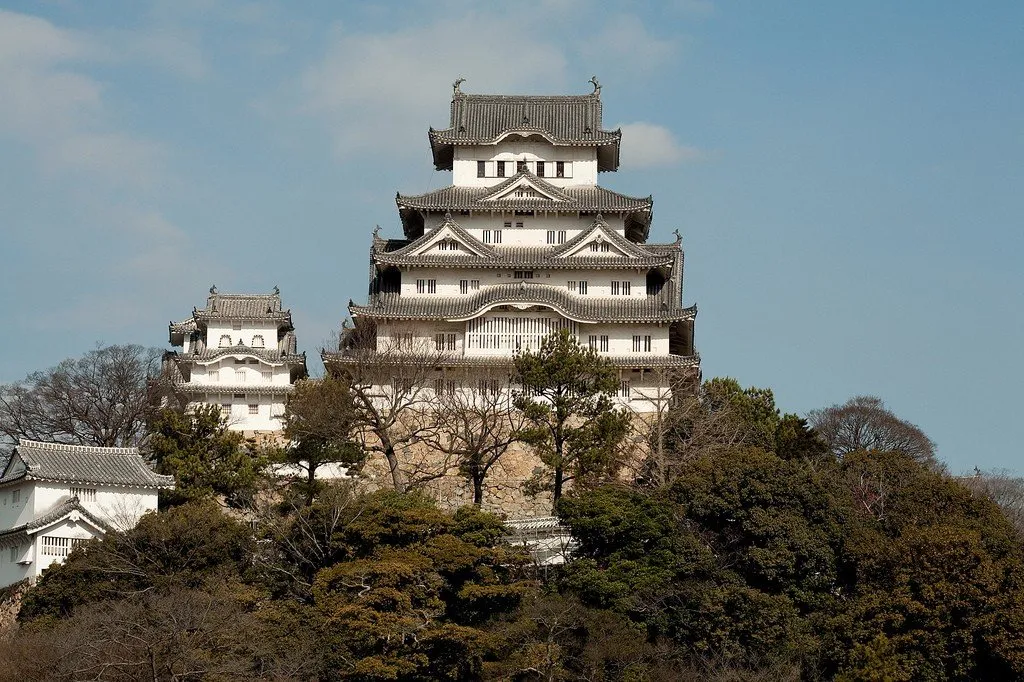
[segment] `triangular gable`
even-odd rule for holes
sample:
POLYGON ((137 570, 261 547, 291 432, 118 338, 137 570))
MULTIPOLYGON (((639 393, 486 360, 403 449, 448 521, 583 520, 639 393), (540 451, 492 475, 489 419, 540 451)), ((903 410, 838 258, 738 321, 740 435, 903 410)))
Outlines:
POLYGON ((590 228, 560 247, 554 254, 557 257, 590 256, 603 254, 613 256, 641 258, 649 258, 652 254, 611 229, 599 214, 590 228), (608 251, 599 251, 595 254, 591 249, 592 243, 608 244, 608 251))
POLYGON ((402 256, 419 256, 428 254, 447 255, 474 255, 484 258, 494 258, 497 254, 492 248, 484 244, 466 231, 456 222, 452 218, 450 214, 446 214, 441 223, 433 230, 399 250, 390 253, 391 255, 402 256), (440 249, 440 243, 445 240, 455 242, 458 248, 454 250, 440 249))
POLYGON ((510 179, 494 187, 491 192, 480 197, 478 201, 484 202, 493 201, 522 200, 526 201, 547 200, 555 202, 573 202, 572 198, 553 185, 546 182, 528 171, 520 171, 510 179))
POLYGON ((34 536, 43 535, 60 527, 71 525, 79 527, 85 526, 94 537, 102 537, 108 530, 103 523, 80 507, 76 507, 68 510, 62 515, 51 520, 45 524, 26 529, 27 534, 34 536))
POLYGON ((27 466, 24 460, 18 452, 17 447, 10 456, 6 465, 0 478, 0 483, 6 483, 11 481, 20 480, 27 472, 27 466))

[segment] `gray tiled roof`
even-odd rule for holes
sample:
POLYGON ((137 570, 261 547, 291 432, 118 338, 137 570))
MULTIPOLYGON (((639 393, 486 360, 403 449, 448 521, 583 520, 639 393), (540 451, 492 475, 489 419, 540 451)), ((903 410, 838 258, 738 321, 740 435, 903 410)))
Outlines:
POLYGON ((305 365, 306 361, 305 353, 299 354, 280 351, 276 349, 262 348, 256 348, 238 345, 221 348, 206 348, 199 352, 191 353, 175 354, 176 361, 199 362, 205 362, 212 361, 225 356, 249 356, 258 358, 270 364, 305 365))
POLYGON ((290 311, 282 309, 280 294, 229 294, 213 293, 208 297, 206 308, 196 310, 199 317, 207 319, 220 318, 220 319, 277 320, 290 319, 290 311))
POLYGON ((456 145, 493 144, 507 133, 537 134, 558 146, 590 146, 599 148, 599 170, 615 170, 618 166, 621 131, 602 130, 602 107, 599 92, 583 95, 540 96, 467 94, 457 91, 452 99, 449 128, 442 130, 429 129, 429 136, 436 169, 451 169, 452 147, 456 145))
POLYGON ((175 388, 188 395, 204 394, 216 395, 229 394, 262 395, 280 396, 285 395, 293 390, 293 385, 228 384, 224 383, 208 384, 197 384, 180 380, 175 382, 175 388))
POLYGON ((661 245, 638 245, 608 227, 599 214, 590 229, 581 231, 576 237, 561 245, 528 247, 518 246, 493 246, 484 244, 461 228, 448 214, 437 228, 415 240, 386 240, 375 236, 371 250, 371 258, 374 262, 391 265, 450 266, 489 268, 612 269, 667 266, 672 265, 679 250, 679 244, 661 245), (463 252, 437 252, 421 255, 414 253, 433 240, 441 228, 448 228, 471 249, 484 255, 467 254, 463 252), (592 239, 596 234, 616 247, 624 256, 611 256, 567 255, 592 239))
POLYGON ((449 211, 454 212, 465 210, 489 211, 539 210, 543 211, 624 213, 639 212, 650 212, 653 205, 653 197, 630 197, 596 185, 571 186, 562 188, 556 187, 527 171, 521 171, 499 185, 490 187, 451 186, 420 195, 396 195, 396 202, 399 208, 441 212, 449 211), (485 198, 500 193, 525 177, 530 179, 531 183, 560 198, 554 200, 536 196, 516 197, 495 200, 485 198))
POLYGON ((156 474, 148 467, 136 448, 114 448, 73 445, 26 440, 20 440, 11 459, 0 478, 0 485, 21 479, 81 483, 103 484, 152 488, 167 488, 175 486, 173 477, 156 474))
POLYGON ((110 526, 83 507, 76 495, 62 501, 46 513, 27 523, 0 532, 0 545, 7 544, 3 541, 12 542, 11 536, 28 535, 36 531, 47 527, 76 511, 93 525, 104 530, 108 530, 110 526))
POLYGON ((221 294, 213 287, 204 308, 194 308, 191 318, 178 322, 169 322, 169 343, 174 346, 182 346, 186 336, 195 332, 205 330, 207 322, 211 320, 234 321, 277 321, 279 329, 292 329, 292 320, 290 310, 282 308, 280 295, 275 287, 274 294, 221 294))
POLYGON ((672 302, 677 299, 668 285, 658 297, 624 297, 604 298, 572 295, 565 287, 520 280, 514 283, 490 286, 472 295, 455 297, 443 296, 402 296, 395 294, 377 294, 368 306, 349 305, 351 316, 384 319, 415 319, 460 320, 470 319, 497 305, 506 304, 534 304, 550 307, 569 319, 590 322, 662 322, 690 319, 696 316, 696 307, 682 308, 672 302))

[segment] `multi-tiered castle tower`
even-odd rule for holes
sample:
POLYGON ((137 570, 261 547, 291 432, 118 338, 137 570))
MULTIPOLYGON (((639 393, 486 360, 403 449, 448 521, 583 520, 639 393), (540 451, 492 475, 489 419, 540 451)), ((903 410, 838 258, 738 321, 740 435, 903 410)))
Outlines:
POLYGON ((190 404, 219 404, 230 429, 253 433, 279 432, 287 396, 295 381, 307 375, 305 353, 298 354, 290 310, 282 308, 280 294, 275 286, 273 294, 222 294, 212 287, 205 308, 194 308, 191 318, 169 325, 169 343, 182 351, 168 353, 164 361, 179 391, 185 394, 190 404))
MULTIPOLYGON (((452 186, 420 195, 398 194, 396 200, 405 239, 385 239, 373 232, 368 305, 350 304, 349 311, 364 346, 369 342, 378 349, 444 352, 437 374, 465 377, 467 371, 508 363, 516 350, 535 349, 549 332, 565 329, 620 367, 620 399, 638 412, 652 411, 665 396, 666 369, 696 379, 700 361, 693 348, 694 307, 682 306, 683 254, 680 241, 648 245, 653 198, 627 196, 598 185, 599 173, 618 170, 621 132, 603 129, 600 88, 595 78, 593 93, 580 96, 510 96, 465 94, 455 85, 449 128, 428 131, 435 169, 452 172, 452 186)), ((352 363, 352 350, 324 353, 325 362, 352 363)), ((453 382, 435 378, 435 387, 453 386, 453 382)))

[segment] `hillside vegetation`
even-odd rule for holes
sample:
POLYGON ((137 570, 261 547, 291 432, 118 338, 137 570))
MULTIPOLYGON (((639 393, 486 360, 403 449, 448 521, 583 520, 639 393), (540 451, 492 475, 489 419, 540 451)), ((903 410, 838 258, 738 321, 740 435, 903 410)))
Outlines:
MULTIPOLYGON (((835 435, 856 424, 862 439, 847 447, 796 416, 779 414, 770 390, 744 388, 731 379, 715 379, 660 419, 648 459, 628 469, 610 467, 607 443, 599 443, 600 466, 577 476, 557 502, 556 513, 579 543, 569 562, 559 567, 535 567, 525 549, 508 545, 502 520, 473 506, 444 511, 414 488, 368 492, 360 478, 329 485, 304 477, 269 493, 265 453, 247 450, 208 413, 151 418, 150 442, 159 466, 178 475, 179 489, 134 529, 75 549, 64 565, 50 569, 23 600, 17 635, 0 646, 0 680, 720 680, 1008 680, 1024 678, 1024 544, 1016 516, 1003 510, 1007 490, 950 477, 935 460, 928 440, 869 398, 815 413, 835 435), (913 438, 885 440, 885 432, 913 438)), ((576 462, 588 460, 583 439, 574 442, 576 462)))

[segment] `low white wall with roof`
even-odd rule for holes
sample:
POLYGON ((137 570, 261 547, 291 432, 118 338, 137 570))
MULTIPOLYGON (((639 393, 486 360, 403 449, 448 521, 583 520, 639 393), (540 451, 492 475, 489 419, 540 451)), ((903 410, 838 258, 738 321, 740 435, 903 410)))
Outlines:
POLYGON ((85 483, 74 485, 36 481, 25 484, 34 487, 32 518, 42 516, 72 496, 78 496, 81 505, 87 510, 103 521, 122 530, 133 527, 145 512, 157 510, 157 490, 151 489, 85 483))

